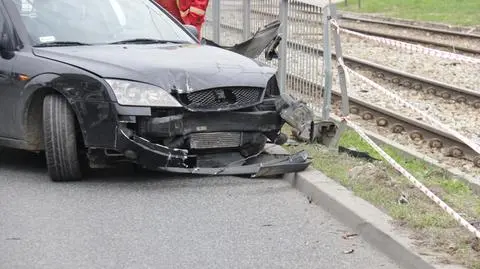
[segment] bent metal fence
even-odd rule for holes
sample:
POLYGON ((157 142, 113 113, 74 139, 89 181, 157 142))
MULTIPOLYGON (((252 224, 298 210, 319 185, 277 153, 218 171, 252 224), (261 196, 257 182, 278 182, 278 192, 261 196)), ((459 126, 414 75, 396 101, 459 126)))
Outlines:
MULTIPOLYGON (((315 111, 322 112, 322 86, 332 82, 328 79, 324 82, 323 69, 324 64, 330 65, 326 56, 326 64, 322 58, 324 46, 328 44, 327 51, 330 47, 328 43, 324 44, 322 40, 322 6, 326 5, 329 1, 311 0, 211 0, 207 12, 203 35, 221 45, 233 45, 247 39, 260 28, 276 20, 282 22, 280 31, 283 39, 279 47, 279 58, 267 62, 262 54, 258 60, 278 69, 278 77, 281 90, 307 102, 315 111)), ((325 103, 330 104, 328 97, 325 103)))

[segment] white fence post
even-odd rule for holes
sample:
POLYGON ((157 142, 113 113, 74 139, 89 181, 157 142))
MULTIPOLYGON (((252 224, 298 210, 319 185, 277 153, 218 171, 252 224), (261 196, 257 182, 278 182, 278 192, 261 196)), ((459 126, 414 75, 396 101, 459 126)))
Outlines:
POLYGON ((218 44, 220 44, 220 0, 213 0, 213 7, 212 5, 213 11, 212 21, 213 23, 213 41, 217 43, 218 44))
MULTIPOLYGON (((346 71, 343 66, 344 65, 339 64, 337 67, 339 76, 339 83, 341 91, 341 105, 342 117, 347 117, 349 114, 349 99, 348 95, 346 71)), ((333 139, 331 140, 330 149, 338 150, 338 144, 341 136, 347 128, 347 122, 343 121, 339 123, 339 128, 333 139)), ((340 36, 338 31, 333 31, 333 35, 335 44, 335 49, 337 61, 338 63, 343 63, 343 54, 341 44, 340 36)), ((337 11, 335 5, 330 5, 329 9, 331 13, 331 17, 337 22, 337 11)))
POLYGON ((281 35, 282 39, 280 45, 279 52, 278 75, 278 82, 281 93, 285 93, 285 87, 287 79, 287 56, 288 22, 288 0, 280 0, 280 13, 281 31, 281 35))
POLYGON ((324 87, 323 94, 324 102, 322 112, 322 119, 327 121, 330 117, 331 100, 332 82, 331 50, 330 35, 331 18, 330 13, 330 5, 326 5, 322 10, 323 22, 323 66, 325 78, 324 79, 324 87))
POLYGON ((250 0, 243 0, 243 37, 245 40, 249 38, 251 34, 250 18, 251 6, 250 0))

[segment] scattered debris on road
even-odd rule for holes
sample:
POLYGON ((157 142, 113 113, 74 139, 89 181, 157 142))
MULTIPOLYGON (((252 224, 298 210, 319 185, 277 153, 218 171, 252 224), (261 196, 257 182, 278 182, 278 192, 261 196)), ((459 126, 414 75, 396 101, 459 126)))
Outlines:
POLYGON ((342 238, 345 239, 350 239, 350 238, 358 236, 358 234, 356 233, 347 233, 343 235, 342 238))

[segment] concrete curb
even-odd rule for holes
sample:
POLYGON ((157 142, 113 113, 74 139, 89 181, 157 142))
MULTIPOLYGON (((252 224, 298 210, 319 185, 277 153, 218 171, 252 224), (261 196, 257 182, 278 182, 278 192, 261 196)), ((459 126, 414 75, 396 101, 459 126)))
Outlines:
MULTIPOLYGON (((443 265, 435 263, 432 257, 426 256, 421 256, 416 250, 412 240, 406 232, 395 228, 392 224, 393 219, 368 202, 356 196, 352 192, 319 171, 309 167, 306 171, 299 173, 285 175, 284 178, 295 188, 306 195, 314 203, 320 206, 340 221, 351 228, 369 243, 388 256, 400 266, 407 269, 421 268, 436 269, 442 269, 465 268, 457 265, 443 265)), ((279 147, 274 150, 276 152, 286 152, 283 148, 279 147)))
POLYGON ((409 239, 407 234, 395 228, 391 223, 392 219, 374 206, 362 199, 356 196, 350 191, 333 180, 327 177, 322 173, 314 169, 309 169, 301 173, 285 175, 284 179, 290 182, 292 186, 309 197, 313 202, 326 210, 334 216, 340 221, 350 227, 372 245, 388 256, 400 266, 407 269, 422 268, 463 268, 458 266, 450 266, 436 265, 433 260, 419 255, 414 249, 413 240, 409 239))

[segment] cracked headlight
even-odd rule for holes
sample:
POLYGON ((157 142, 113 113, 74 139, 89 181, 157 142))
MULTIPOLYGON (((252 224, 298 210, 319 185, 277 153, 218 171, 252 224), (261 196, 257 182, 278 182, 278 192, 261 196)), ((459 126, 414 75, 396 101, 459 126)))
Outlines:
POLYGON ((136 82, 124 80, 108 79, 106 81, 112 89, 115 95, 117 100, 120 105, 139 106, 164 107, 183 107, 170 93, 159 87, 143 83, 136 82))

